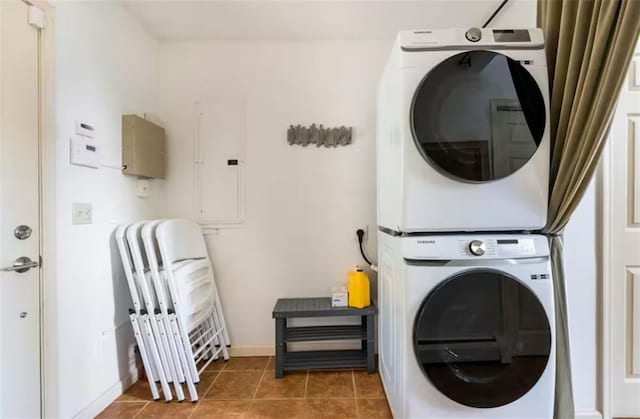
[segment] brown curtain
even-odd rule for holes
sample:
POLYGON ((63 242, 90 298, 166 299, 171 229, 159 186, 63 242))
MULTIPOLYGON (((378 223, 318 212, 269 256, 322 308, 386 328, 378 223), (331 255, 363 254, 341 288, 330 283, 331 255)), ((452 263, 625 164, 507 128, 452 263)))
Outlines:
POLYGON ((569 348, 566 299, 561 232, 583 195, 593 175, 603 148, 620 89, 625 79, 632 54, 640 32, 640 0, 538 0, 538 24, 545 34, 551 93, 550 103, 551 151, 551 168, 549 214, 544 233, 549 234, 556 301, 556 396, 554 418, 563 419, 574 417, 569 348))

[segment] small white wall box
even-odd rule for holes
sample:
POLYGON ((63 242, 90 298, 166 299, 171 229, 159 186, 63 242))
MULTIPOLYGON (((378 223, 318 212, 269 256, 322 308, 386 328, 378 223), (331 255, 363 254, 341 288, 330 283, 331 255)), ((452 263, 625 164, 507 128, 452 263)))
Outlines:
POLYGON ((95 142, 95 141, 90 138, 81 136, 72 136, 70 142, 70 160, 71 164, 94 168, 99 168, 100 164, 98 147, 95 142))
POLYGON ((33 5, 29 7, 28 21, 31 25, 39 29, 44 29, 44 11, 38 7, 33 5))
POLYGON ((341 286, 339 287, 332 287, 332 297, 331 301, 332 303, 332 307, 348 307, 348 293, 346 287, 341 286))
POLYGON ((150 191, 149 186, 149 181, 146 179, 138 179, 137 184, 137 196, 140 198, 148 198, 149 196, 150 191))

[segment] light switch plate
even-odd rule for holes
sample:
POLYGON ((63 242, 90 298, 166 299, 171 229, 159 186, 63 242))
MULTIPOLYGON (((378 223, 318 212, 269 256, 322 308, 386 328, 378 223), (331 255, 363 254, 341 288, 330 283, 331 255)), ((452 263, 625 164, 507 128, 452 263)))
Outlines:
POLYGON ((92 203, 72 203, 72 225, 87 224, 91 224, 93 215, 92 210, 92 203))

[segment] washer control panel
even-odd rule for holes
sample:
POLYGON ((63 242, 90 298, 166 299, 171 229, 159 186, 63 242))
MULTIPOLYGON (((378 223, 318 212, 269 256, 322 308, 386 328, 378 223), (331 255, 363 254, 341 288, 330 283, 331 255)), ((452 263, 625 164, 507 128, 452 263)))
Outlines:
POLYGON ((471 235, 434 235, 430 236, 411 236, 402 238, 402 250, 404 259, 424 260, 486 259, 499 259, 542 257, 550 255, 546 237, 539 235, 493 235, 489 236, 471 235))
POLYGON ((494 239, 490 238, 485 240, 480 239, 466 240, 459 240, 458 245, 461 256, 471 255, 476 256, 484 256, 484 255, 501 258, 526 257, 536 256, 536 252, 535 239, 531 238, 510 238, 494 239))
POLYGON ((501 256, 531 256, 536 254, 535 241, 532 239, 497 239, 496 242, 501 256))
POLYGON ((457 241, 458 247, 458 256, 471 256, 478 257, 485 256, 494 258, 498 256, 496 239, 487 238, 469 239, 464 238, 457 241))

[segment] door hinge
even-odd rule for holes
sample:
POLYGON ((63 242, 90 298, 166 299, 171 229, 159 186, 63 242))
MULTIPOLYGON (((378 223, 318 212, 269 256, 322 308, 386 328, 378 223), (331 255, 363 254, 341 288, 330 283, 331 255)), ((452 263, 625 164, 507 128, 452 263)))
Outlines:
POLYGON ((38 29, 44 29, 44 11, 38 7, 30 4, 29 8, 28 19, 28 23, 32 26, 38 29))

